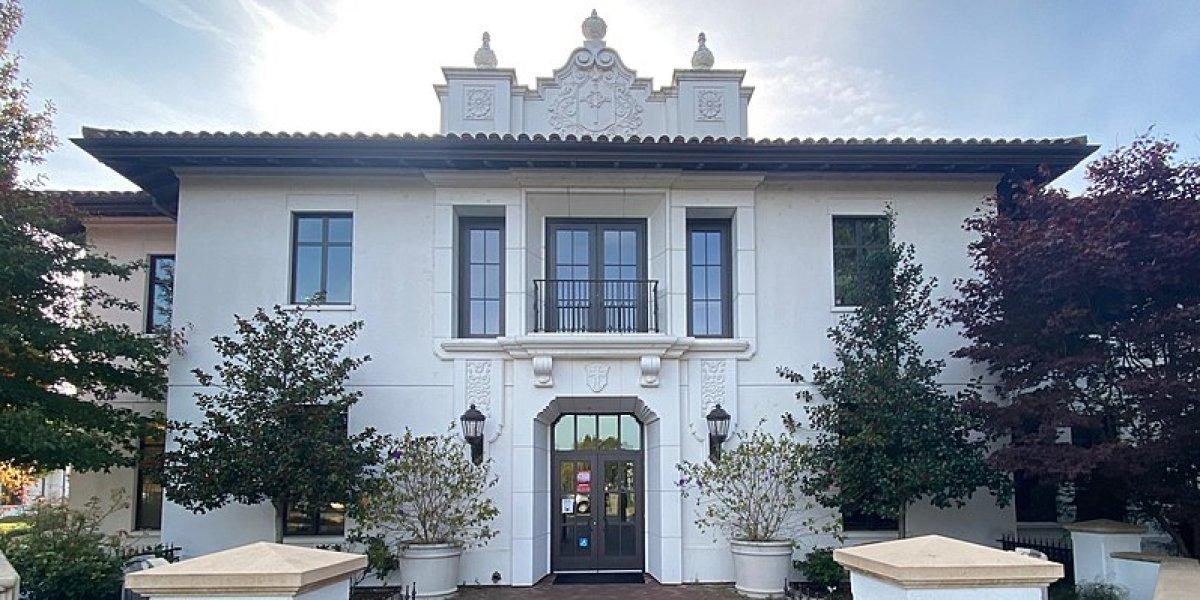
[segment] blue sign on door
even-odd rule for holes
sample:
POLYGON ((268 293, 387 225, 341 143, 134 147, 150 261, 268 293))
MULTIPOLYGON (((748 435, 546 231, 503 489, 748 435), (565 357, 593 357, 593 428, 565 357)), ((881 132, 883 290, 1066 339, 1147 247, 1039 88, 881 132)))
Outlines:
POLYGON ((580 548, 588 548, 589 546, 590 538, 585 536, 578 538, 578 544, 580 548))

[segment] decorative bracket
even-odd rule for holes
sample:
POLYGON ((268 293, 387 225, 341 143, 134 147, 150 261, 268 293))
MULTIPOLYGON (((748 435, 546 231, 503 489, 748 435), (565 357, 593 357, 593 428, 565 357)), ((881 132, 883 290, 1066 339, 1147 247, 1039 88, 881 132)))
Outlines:
POLYGON ((658 387, 660 382, 659 376, 661 369, 661 357, 654 355, 641 356, 640 363, 641 375, 639 384, 643 387, 658 387))
POLYGON ((531 358, 534 377, 534 387, 553 387, 553 378, 552 374, 553 360, 551 356, 543 355, 538 355, 531 358))

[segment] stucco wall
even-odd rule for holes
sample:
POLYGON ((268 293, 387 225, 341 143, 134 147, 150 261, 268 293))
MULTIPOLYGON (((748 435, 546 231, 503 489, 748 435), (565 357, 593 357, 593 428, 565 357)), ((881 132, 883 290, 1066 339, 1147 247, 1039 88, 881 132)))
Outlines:
MULTIPOLYGON (((138 218, 134 219, 92 219, 86 223, 86 240, 96 250, 107 254, 119 262, 143 261, 153 254, 173 254, 175 250, 175 224, 166 218, 138 218)), ((131 468, 119 468, 106 472, 70 472, 70 505, 79 507, 95 496, 107 503, 115 491, 122 490, 129 507, 115 512, 104 521, 102 528, 109 533, 128 532, 131 544, 151 544, 159 542, 158 531, 134 531, 134 497, 136 493, 136 471, 131 468)), ((148 294, 146 270, 135 271, 127 280, 111 277, 92 279, 90 283, 104 290, 115 297, 137 303, 142 309, 136 311, 98 308, 97 313, 106 320, 127 325, 135 331, 144 331, 148 294)), ((165 411, 164 403, 147 401, 143 398, 123 393, 115 399, 114 404, 146 414, 165 411)))
MULTIPOLYGON (((732 567, 725 545, 693 527, 691 506, 678 500, 676 462, 706 457, 700 397, 701 361, 724 363, 722 385, 740 428, 779 428, 779 415, 798 410, 794 388, 776 376, 776 366, 807 367, 834 358, 824 332, 841 316, 832 306, 831 215, 879 213, 890 203, 898 212, 897 237, 916 245, 918 258, 939 282, 938 295, 950 293, 949 282, 970 272, 962 223, 992 186, 987 178, 949 180, 903 179, 727 181, 707 188, 693 180, 622 181, 622 173, 584 185, 543 177, 525 189, 515 181, 438 182, 438 177, 364 175, 224 176, 184 173, 179 211, 175 323, 190 325, 188 352, 172 362, 168 415, 175 420, 195 418, 193 367, 210 367, 216 357, 206 339, 231 330, 233 314, 288 301, 290 212, 298 210, 348 210, 354 212, 353 306, 315 313, 319 321, 341 323, 360 318, 367 324, 350 352, 373 357, 352 379, 366 394, 351 416, 351 427, 373 426, 392 433, 409 426, 422 433, 443 432, 455 422, 465 403, 463 371, 467 361, 494 361, 487 454, 495 459, 501 482, 494 493, 503 511, 497 522, 501 536, 464 557, 463 580, 488 584, 495 570, 503 583, 530 584, 548 569, 546 427, 534 418, 559 400, 587 397, 606 403, 636 397, 655 413, 656 430, 647 432, 647 493, 655 494, 647 508, 647 567, 653 575, 674 582, 730 580, 732 567), (542 273, 544 218, 551 216, 647 216, 650 276, 662 279, 666 337, 685 335, 683 225, 685 217, 723 212, 735 220, 737 349, 692 347, 681 356, 663 355, 659 382, 649 386, 642 378, 639 354, 562 355, 554 360, 551 385, 538 386, 530 361, 487 341, 466 348, 444 343, 453 328, 454 218, 488 203, 509 219, 506 238, 508 336, 521 336, 529 327, 530 281, 542 273), (599 392, 583 386, 583 369, 588 360, 603 360, 611 369, 608 386, 599 392)), ((164 530, 192 555, 272 536, 269 507, 230 507, 200 516, 169 504, 164 511, 164 530)), ((978 497, 964 510, 939 512, 915 506, 909 520, 914 530, 935 530, 993 545, 999 530, 1012 528, 1012 513, 978 497)), ((923 337, 929 354, 944 357, 962 342, 953 332, 936 330, 923 337)), ((951 361, 943 383, 956 387, 981 373, 967 362, 951 361)), ((831 544, 830 539, 803 539, 802 548, 831 544)))

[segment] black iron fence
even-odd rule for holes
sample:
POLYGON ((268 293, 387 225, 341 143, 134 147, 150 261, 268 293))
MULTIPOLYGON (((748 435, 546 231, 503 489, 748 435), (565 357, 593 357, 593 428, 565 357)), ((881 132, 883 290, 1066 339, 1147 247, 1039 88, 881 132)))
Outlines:
POLYGON ((139 557, 151 557, 162 558, 170 562, 175 562, 179 560, 180 547, 172 545, 154 544, 156 545, 136 546, 131 546, 120 548, 120 556, 122 560, 127 561, 139 557))
POLYGON ((593 332, 616 333, 659 332, 657 291, 658 282, 654 280, 573 280, 537 279, 534 283, 535 332, 593 332))
POLYGON ((1010 551, 1020 548, 1026 548, 1043 553, 1050 560, 1062 564, 1064 568, 1064 576, 1063 581, 1071 585, 1075 583, 1075 578, 1073 566, 1073 549, 1069 541, 1061 539, 1051 539, 1027 537, 1016 535, 1006 534, 999 540, 1003 550, 1010 551))

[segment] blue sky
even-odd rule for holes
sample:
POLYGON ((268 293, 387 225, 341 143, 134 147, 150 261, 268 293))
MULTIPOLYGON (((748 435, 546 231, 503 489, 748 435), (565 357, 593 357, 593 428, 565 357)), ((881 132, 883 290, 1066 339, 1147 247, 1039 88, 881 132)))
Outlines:
MULTIPOLYGON (((727 0, 543 2, 200 0, 25 0, 26 21, 15 42, 36 99, 51 99, 57 107, 56 128, 62 143, 41 168, 51 189, 132 189, 131 185, 68 143, 83 125, 150 130, 253 130, 436 132, 438 108, 431 85, 441 81, 440 66, 469 66, 481 32, 489 30, 501 66, 515 68, 522 84, 551 73, 580 41, 579 23, 594 6, 609 24, 608 44, 620 52, 625 63, 661 85, 669 82, 672 69, 688 65, 698 31, 705 31, 718 68, 743 68, 756 91, 750 110, 750 134, 757 137, 860 136, 1051 137, 1083 134, 1109 149, 1151 128, 1180 142, 1186 157, 1200 156, 1200 2, 1016 1, 731 2, 727 0)), ((1059 181, 1074 191, 1083 187, 1079 168, 1059 181)))

